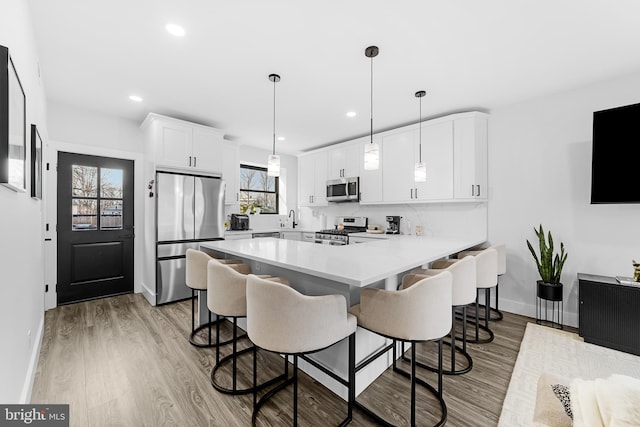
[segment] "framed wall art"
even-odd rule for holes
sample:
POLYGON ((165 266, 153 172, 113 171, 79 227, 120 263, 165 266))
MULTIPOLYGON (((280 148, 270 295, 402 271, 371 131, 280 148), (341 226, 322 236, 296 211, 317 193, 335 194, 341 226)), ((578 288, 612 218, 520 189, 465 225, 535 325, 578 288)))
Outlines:
POLYGON ((0 184, 5 186, 15 191, 26 192, 26 97, 14 64, 7 47, 0 46, 0 184))
POLYGON ((37 199, 42 199, 42 154, 43 146, 41 137, 35 124, 31 124, 31 161, 30 165, 31 177, 31 197, 37 199))

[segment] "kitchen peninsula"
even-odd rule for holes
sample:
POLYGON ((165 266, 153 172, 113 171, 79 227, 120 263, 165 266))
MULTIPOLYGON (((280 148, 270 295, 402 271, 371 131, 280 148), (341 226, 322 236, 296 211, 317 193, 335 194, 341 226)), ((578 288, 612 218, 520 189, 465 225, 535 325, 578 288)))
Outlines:
MULTIPOLYGON (((241 260, 250 266, 254 274, 268 274, 287 278, 295 289, 306 295, 340 294, 345 296, 348 306, 359 303, 360 290, 365 286, 395 290, 403 275, 414 268, 424 266, 434 261, 482 243, 484 239, 468 238, 444 238, 396 235, 392 236, 379 235, 370 242, 343 246, 321 245, 307 242, 270 238, 206 242, 199 245, 203 251, 241 260)), ((342 342, 335 346, 314 354, 314 359, 343 377, 347 375, 347 344, 342 342)), ((356 359, 358 363, 384 346, 388 341, 363 329, 358 329, 356 340, 356 359)), ((361 392, 392 363, 390 352, 387 358, 381 358, 357 373, 357 395, 361 392)), ((346 391, 327 376, 312 366, 301 362, 300 368, 345 399, 346 391)), ((206 322, 206 298, 200 298, 200 322, 206 322)), ((243 328, 246 323, 239 322, 243 328)))

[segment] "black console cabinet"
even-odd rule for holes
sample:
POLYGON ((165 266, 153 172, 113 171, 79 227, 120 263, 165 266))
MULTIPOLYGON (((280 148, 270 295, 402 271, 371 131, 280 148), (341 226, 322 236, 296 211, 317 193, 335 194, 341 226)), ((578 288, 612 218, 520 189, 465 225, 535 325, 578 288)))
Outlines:
POLYGON ((598 276, 579 273, 579 334, 587 342, 630 353, 640 356, 640 285, 627 285, 618 283, 616 279, 612 277, 598 276))

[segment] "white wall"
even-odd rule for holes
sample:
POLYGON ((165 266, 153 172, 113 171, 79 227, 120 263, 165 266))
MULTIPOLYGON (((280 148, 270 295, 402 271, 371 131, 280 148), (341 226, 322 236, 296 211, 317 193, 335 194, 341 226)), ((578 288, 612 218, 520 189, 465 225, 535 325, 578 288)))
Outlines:
MULTIPOLYGON (((297 185, 297 157, 279 153, 281 160, 281 170, 279 191, 280 195, 279 205, 280 215, 252 215, 250 219, 250 227, 254 229, 259 229, 279 227, 280 220, 285 221, 288 213, 290 209, 296 209, 298 188, 297 185)), ((272 153, 270 151, 244 145, 239 147, 238 159, 241 164, 248 164, 256 166, 266 167, 268 155, 272 153)), ((239 213, 227 207, 226 214, 239 213)))
POLYGON ((49 124, 49 131, 52 139, 69 143, 107 148, 113 150, 143 153, 144 149, 144 135, 138 122, 87 110, 51 101, 48 106, 49 124))
POLYGON ((557 246, 562 240, 568 252, 568 258, 563 271, 565 322, 577 326, 577 272, 614 276, 632 276, 631 259, 640 259, 640 205, 590 205, 592 115, 594 111, 640 102, 640 74, 635 74, 582 88, 498 109, 491 112, 489 131, 489 239, 493 242, 506 242, 508 254, 507 273, 501 280, 500 292, 501 308, 535 317, 535 283, 539 277, 525 240, 536 239, 532 228, 540 224, 552 231, 557 246))
MULTIPOLYGON (((30 199, 29 160, 29 148, 27 148, 27 193, 17 193, 0 186, 0 270, 1 274, 0 287, 0 403, 25 403, 29 401, 42 334, 44 315, 44 270, 42 218, 43 202, 30 199)), ((26 95, 27 106, 27 147, 30 147, 29 124, 36 124, 45 144, 48 138, 44 89, 39 77, 38 58, 27 2, 20 0, 3 0, 0 16, 0 44, 9 48, 26 95)))

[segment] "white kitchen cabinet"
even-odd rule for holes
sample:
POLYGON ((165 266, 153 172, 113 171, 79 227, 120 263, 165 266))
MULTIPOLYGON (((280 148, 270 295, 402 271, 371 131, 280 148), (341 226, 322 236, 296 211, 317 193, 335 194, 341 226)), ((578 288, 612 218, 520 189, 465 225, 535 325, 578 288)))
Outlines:
POLYGON ((245 233, 225 233, 225 235, 224 239, 227 240, 233 240, 248 239, 252 239, 252 234, 249 232, 245 233))
POLYGON ((303 155, 298 158, 298 170, 299 202, 300 206, 327 206, 326 195, 327 167, 327 151, 321 151, 303 155))
MULTIPOLYGON (((453 123, 449 120, 433 123, 423 123, 422 128, 422 161, 426 164, 427 180, 424 182, 415 182, 415 189, 414 200, 452 200, 454 192, 454 178, 453 173, 454 167, 453 144, 453 123)), ((417 144, 414 156, 414 164, 419 161, 419 157, 420 143, 417 144)))
POLYGON ((449 200, 453 198, 453 125, 450 119, 433 123, 422 123, 422 144, 420 144, 419 129, 417 125, 407 127, 395 133, 383 135, 383 186, 383 201, 392 203, 397 202, 415 202, 441 200, 449 200), (414 172, 416 163, 420 158, 420 147, 422 147, 422 160, 427 166, 427 182, 415 182, 414 172))
POLYGON ((281 239, 290 240, 295 240, 299 241, 302 240, 302 232, 298 231, 281 231, 280 233, 280 237, 281 239))
POLYGON ((233 143, 225 141, 222 146, 222 157, 224 161, 222 165, 222 179, 226 182, 225 201, 225 205, 238 205, 239 209, 239 174, 238 147, 233 143))
POLYGON ((375 170, 365 170, 364 165, 364 146, 370 143, 370 137, 363 138, 359 140, 358 147, 359 174, 360 180, 359 186, 360 192, 360 203, 365 204, 373 204, 383 202, 383 177, 384 159, 382 153, 384 149, 382 142, 382 137, 379 135, 374 135, 374 143, 378 143, 381 151, 379 168, 375 170))
POLYGON ((405 129, 395 133, 383 135, 383 145, 382 160, 383 168, 382 172, 383 182, 383 202, 400 202, 413 201, 415 192, 414 173, 414 154, 417 138, 417 131, 414 129, 405 129))
POLYGON ((488 129, 487 116, 481 113, 476 113, 469 117, 454 119, 454 198, 461 200, 470 199, 487 200, 487 195, 488 129))
POLYGON ((193 130, 192 151, 193 163, 193 168, 199 170, 215 172, 223 172, 223 146, 224 142, 222 133, 216 130, 202 127, 195 127, 193 130))
POLYGON ((349 178, 358 176, 360 168, 360 163, 359 158, 360 148, 359 144, 350 144, 348 145, 340 145, 339 147, 328 150, 327 155, 328 168, 327 169, 327 179, 349 178))
POLYGON ((210 173, 220 173, 223 165, 222 152, 223 139, 224 135, 220 130, 201 125, 156 114, 151 112, 142 124, 142 128, 148 132, 150 142, 153 146, 154 161, 157 167, 167 167, 187 171, 210 173))
POLYGON ((315 233, 313 232, 303 232, 301 235, 302 242, 303 241, 313 243, 315 243, 315 233))

